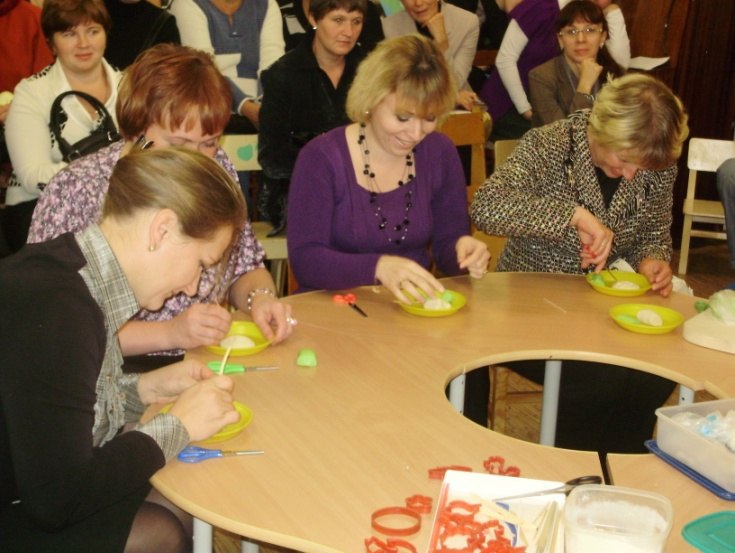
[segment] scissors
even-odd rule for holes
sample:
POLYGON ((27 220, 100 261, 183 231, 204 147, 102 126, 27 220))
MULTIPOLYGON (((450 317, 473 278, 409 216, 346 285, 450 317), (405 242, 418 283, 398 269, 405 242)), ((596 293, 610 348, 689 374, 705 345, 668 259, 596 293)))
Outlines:
POLYGON ((336 303, 349 305, 353 309, 364 317, 368 316, 356 303, 356 294, 349 293, 344 295, 340 294, 334 295, 332 299, 336 303))
POLYGON ((208 459, 221 457, 234 456, 257 455, 264 454, 264 450, 218 450, 210 449, 194 446, 187 446, 181 451, 177 457, 180 461, 188 463, 197 463, 208 459))

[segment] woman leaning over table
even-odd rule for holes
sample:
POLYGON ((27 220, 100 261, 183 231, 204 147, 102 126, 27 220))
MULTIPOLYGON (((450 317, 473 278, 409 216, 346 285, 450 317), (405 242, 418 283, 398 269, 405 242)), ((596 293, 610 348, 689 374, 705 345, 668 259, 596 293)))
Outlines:
MULTIPOLYGON (((44 35, 56 58, 55 62, 40 72, 23 80, 17 85, 6 123, 5 133, 9 153, 14 170, 9 182, 3 224, 10 248, 16 251, 25 243, 33 210, 43 188, 56 173, 67 165, 49 127, 51 105, 60 93, 70 90, 86 92, 101 102, 113 118, 118 84, 121 75, 104 60, 107 34, 111 25, 108 13, 101 0, 46 0, 42 9, 41 22, 44 35)), ((84 100, 75 96, 68 96, 62 101, 61 106, 66 116, 61 135, 72 145, 89 135, 99 124, 96 110, 84 100)))
POLYGON ((605 45, 608 35, 607 22, 601 9, 595 4, 587 0, 574 0, 563 8, 557 18, 555 27, 562 54, 531 70, 529 76, 530 101, 532 106, 534 126, 540 126, 563 118, 574 111, 591 107, 600 89, 609 79, 621 76, 624 71, 612 58, 608 52, 605 45))
POLYGON ((349 122, 345 109, 346 97, 363 53, 357 42, 361 32, 369 0, 312 0, 309 5, 309 19, 313 27, 295 49, 285 55, 262 74, 264 94, 260 113, 262 124, 259 134, 258 160, 262 168, 262 185, 258 199, 261 215, 273 224, 275 235, 286 226, 285 208, 290 180, 298 152, 309 140, 331 129, 349 122))
MULTIPOLYGON (((661 82, 641 74, 630 74, 610 82, 601 91, 593 107, 526 134, 508 161, 496 170, 476 195, 471 208, 472 220, 486 233, 509 236, 498 263, 498 271, 527 271, 581 274, 589 268, 603 269, 609 259, 623 258, 648 279, 655 291, 666 297, 672 290, 671 243, 672 192, 682 145, 688 134, 687 117, 680 100, 661 82)), ((556 445, 571 448, 626 452, 644 451, 643 441, 650 438, 655 421, 654 410, 669 396, 674 384, 651 374, 609 366, 597 366, 593 374, 564 362, 556 445)), ((541 382, 543 368, 522 372, 541 382)))
MULTIPOLYGON (((151 147, 182 146, 212 157, 236 180, 234 168, 217 142, 230 116, 230 95, 227 82, 215 66, 210 55, 184 46, 160 43, 143 53, 126 71, 120 87, 117 109, 120 132, 124 140, 73 162, 52 179, 40 198, 34 214, 29 236, 29 242, 45 241, 65 232, 77 232, 99 219, 113 167, 130 152, 137 141, 151 147)), ((144 309, 120 330, 120 340, 124 356, 139 356, 135 361, 157 364, 171 360, 157 356, 140 356, 155 352, 182 355, 182 350, 219 342, 230 328, 231 317, 228 310, 218 304, 224 300, 250 314, 266 336, 278 342, 291 335, 292 327, 288 322, 291 306, 276 300, 273 280, 263 264, 264 254, 252 231, 250 224, 244 221, 228 254, 222 271, 212 267, 205 269, 197 295, 179 294, 167 300, 161 309, 153 311, 144 309)))
POLYGON ((198 361, 185 361, 143 374, 123 374, 118 330, 141 307, 157 311, 171 294, 195 295, 203 269, 218 265, 243 223, 246 209, 239 187, 219 165, 205 155, 185 149, 158 149, 132 152, 118 162, 111 176, 101 221, 76 234, 67 233, 46 243, 29 245, 0 264, 0 344, 3 354, 0 366, 0 537, 4 552, 53 551, 83 551, 177 553, 191 550, 186 516, 159 498, 154 503, 148 479, 192 441, 204 440, 239 417, 232 405, 232 380, 215 376, 198 361), (174 402, 168 414, 159 414, 144 425, 137 421, 148 403, 174 402), (135 423, 131 430, 120 432, 126 423, 135 423))
POLYGON ((382 42, 361 64, 347 98, 347 114, 355 123, 333 130, 310 141, 299 154, 291 183, 288 214, 288 238, 289 260, 301 289, 341 289, 380 282, 402 302, 410 301, 405 292, 419 298, 421 291, 432 297, 445 289, 429 270, 433 261, 443 274, 454 275, 467 271, 478 279, 484 274, 489 257, 486 246, 469 235, 465 181, 455 147, 443 134, 432 132, 453 106, 455 89, 445 61, 432 41, 419 35, 407 35, 382 42))

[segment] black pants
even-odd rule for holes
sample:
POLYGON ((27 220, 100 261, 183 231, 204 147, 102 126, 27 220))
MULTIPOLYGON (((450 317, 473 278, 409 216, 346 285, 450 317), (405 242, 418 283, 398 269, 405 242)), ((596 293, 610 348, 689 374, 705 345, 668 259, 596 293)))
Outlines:
MULTIPOLYGON (((656 420, 655 409, 661 406, 673 392, 676 384, 664 378, 644 372, 612 365, 575 361, 563 361, 556 432, 555 446, 571 449, 597 451, 601 453, 643 453, 647 451, 643 443, 652 437, 656 420)), ((502 364, 538 384, 543 384, 544 374, 544 361, 523 361, 502 364)))

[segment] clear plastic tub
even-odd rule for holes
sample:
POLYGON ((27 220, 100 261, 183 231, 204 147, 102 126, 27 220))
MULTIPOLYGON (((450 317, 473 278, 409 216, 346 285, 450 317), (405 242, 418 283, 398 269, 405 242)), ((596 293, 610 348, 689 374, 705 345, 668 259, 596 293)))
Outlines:
POLYGON ((660 553, 664 551, 667 538, 671 529, 673 517, 673 508, 669 499, 662 495, 646 491, 623 487, 599 485, 586 485, 575 488, 565 502, 564 514, 565 553, 660 553))
POLYGON ((735 410, 735 399, 724 399, 660 408, 656 410, 658 421, 656 441, 660 450, 681 462, 730 493, 735 491, 735 453, 727 448, 723 442, 708 438, 672 419, 674 415, 683 412, 689 412, 704 416, 719 410, 724 415, 731 410, 735 410))

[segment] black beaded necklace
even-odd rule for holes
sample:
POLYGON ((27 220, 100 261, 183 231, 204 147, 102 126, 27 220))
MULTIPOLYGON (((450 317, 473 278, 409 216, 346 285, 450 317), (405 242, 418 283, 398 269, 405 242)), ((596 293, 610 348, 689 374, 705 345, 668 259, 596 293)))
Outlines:
MULTIPOLYGON (((389 223, 383 212, 379 201, 379 187, 377 183, 375 174, 371 169, 368 144, 365 130, 367 125, 360 123, 357 142, 360 147, 364 166, 363 173, 367 178, 367 183, 370 194, 370 203, 373 207, 375 216, 378 221, 378 228, 387 235, 389 223)), ((404 219, 398 223, 390 226, 400 235, 396 237, 387 236, 388 242, 399 246, 406 238, 410 224, 409 213, 412 206, 412 189, 407 189, 404 195, 405 200, 404 219)), ((415 177, 413 169, 414 163, 414 151, 412 150, 406 157, 404 175, 398 182, 399 187, 409 184, 415 177)))

